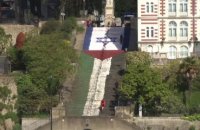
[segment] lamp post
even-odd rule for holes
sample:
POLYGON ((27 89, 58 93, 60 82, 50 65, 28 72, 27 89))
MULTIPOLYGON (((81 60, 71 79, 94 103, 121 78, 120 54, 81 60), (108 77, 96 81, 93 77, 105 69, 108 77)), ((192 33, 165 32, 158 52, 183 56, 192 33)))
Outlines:
POLYGON ((83 0, 83 17, 85 17, 85 0, 83 0))
POLYGON ((54 95, 52 93, 53 89, 52 91, 53 85, 52 81, 53 83, 53 76, 51 75, 48 80, 48 90, 49 88, 48 93, 50 97, 50 130, 52 130, 52 96, 54 95))
POLYGON ((50 130, 52 130, 52 94, 50 98, 51 98, 51 105, 50 108, 51 106, 50 111, 50 130))
POLYGON ((64 20, 65 14, 64 12, 61 12, 62 22, 63 24, 64 20))

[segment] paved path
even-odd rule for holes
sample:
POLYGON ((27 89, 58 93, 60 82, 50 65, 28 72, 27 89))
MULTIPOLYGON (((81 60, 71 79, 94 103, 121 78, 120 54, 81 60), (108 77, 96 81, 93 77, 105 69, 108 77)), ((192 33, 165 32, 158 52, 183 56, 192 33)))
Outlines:
POLYGON ((95 58, 93 69, 93 71, 91 75, 89 90, 86 103, 84 108, 83 115, 84 116, 98 116, 99 114, 99 109, 102 98, 103 99, 105 91, 105 84, 107 76, 108 75, 109 75, 111 63, 111 58, 102 61, 100 60, 95 58))

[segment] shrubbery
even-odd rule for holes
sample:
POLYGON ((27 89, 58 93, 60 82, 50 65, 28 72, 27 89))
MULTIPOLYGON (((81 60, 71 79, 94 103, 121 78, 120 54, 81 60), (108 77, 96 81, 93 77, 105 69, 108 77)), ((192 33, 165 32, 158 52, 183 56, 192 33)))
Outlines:
POLYGON ((41 30, 40 36, 36 33, 27 35, 25 43, 23 48, 18 49, 14 48, 10 49, 9 56, 13 65, 18 66, 12 69, 19 69, 20 67, 22 73, 16 74, 16 81, 18 88, 18 97, 17 106, 19 116, 23 116, 36 115, 34 114, 49 112, 51 105, 51 96, 52 98, 52 105, 55 106, 58 102, 58 97, 60 90, 62 87, 62 83, 67 79, 72 78, 75 71, 75 66, 72 65, 78 61, 78 57, 70 42, 70 36, 72 31, 77 27, 76 23, 75 18, 69 18, 62 23, 58 21, 50 21, 45 23, 41 30))
POLYGON ((196 114, 194 115, 182 117, 182 119, 184 119, 190 121, 200 121, 200 114, 196 114))

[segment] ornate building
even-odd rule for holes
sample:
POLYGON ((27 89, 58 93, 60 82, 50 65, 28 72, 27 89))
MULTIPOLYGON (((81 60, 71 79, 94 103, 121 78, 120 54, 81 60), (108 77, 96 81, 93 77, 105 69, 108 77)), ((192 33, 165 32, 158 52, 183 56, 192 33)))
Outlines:
POLYGON ((194 53, 198 54, 200 48, 198 43, 198 39, 200 39, 200 0, 138 0, 138 47, 143 51, 149 52, 153 58, 160 58, 158 59, 164 58, 169 59, 184 58, 193 55, 194 53))

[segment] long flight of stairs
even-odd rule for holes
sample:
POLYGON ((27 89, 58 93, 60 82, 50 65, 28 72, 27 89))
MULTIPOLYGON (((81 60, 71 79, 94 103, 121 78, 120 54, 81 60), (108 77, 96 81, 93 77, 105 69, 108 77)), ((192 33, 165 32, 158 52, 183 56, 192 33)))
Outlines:
POLYGON ((125 67, 125 54, 121 54, 112 58, 111 68, 110 73, 107 77, 106 83, 105 92, 104 98, 106 102, 106 106, 104 110, 100 113, 100 116, 114 116, 115 113, 114 108, 118 105, 116 89, 117 89, 117 87, 121 81, 122 79, 122 75, 120 73, 125 67))

